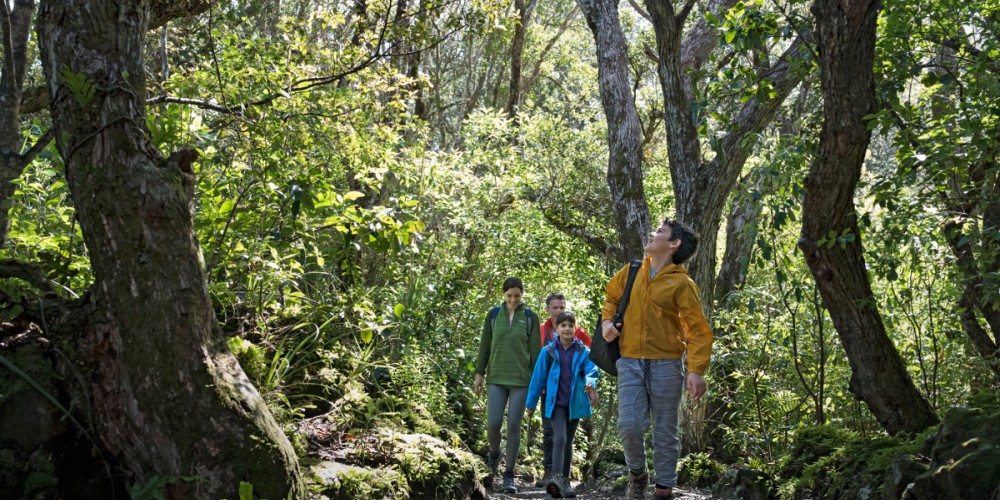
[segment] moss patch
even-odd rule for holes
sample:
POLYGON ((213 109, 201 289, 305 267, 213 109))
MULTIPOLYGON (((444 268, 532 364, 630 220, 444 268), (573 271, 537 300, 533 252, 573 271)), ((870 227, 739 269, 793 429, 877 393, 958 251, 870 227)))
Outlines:
POLYGON ((382 430, 364 439, 356 441, 356 445, 346 453, 349 459, 360 464, 396 470, 404 477, 409 488, 411 498, 460 498, 483 489, 479 479, 488 473, 481 459, 470 452, 456 448, 434 437, 421 434, 404 434, 386 430, 382 430))
POLYGON ((721 478, 726 471, 726 466, 723 464, 710 458, 707 453, 692 453, 678 462, 678 481, 680 485, 693 488, 710 488, 721 478))

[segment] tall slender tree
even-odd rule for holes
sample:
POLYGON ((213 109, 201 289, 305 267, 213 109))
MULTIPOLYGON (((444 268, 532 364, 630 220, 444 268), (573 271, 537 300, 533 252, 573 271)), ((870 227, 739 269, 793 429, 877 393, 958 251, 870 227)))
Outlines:
POLYGON ((929 402, 920 394, 907 372, 905 364, 889 338, 877 307, 865 265, 857 214, 854 207, 855 192, 870 139, 865 117, 876 110, 873 74, 876 24, 881 7, 880 0, 818 0, 811 6, 816 23, 824 117, 818 154, 804 183, 803 224, 798 244, 827 306, 847 355, 852 371, 849 388, 856 397, 866 403, 882 426, 890 433, 918 432, 938 421, 929 402))

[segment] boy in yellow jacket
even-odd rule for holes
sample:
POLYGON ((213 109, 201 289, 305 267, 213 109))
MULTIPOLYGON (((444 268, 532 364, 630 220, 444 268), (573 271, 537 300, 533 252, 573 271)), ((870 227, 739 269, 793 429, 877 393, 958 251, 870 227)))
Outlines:
MULTIPOLYGON (((677 433, 679 406, 685 383, 695 400, 699 400, 708 388, 704 376, 709 364, 713 335, 704 317, 697 287, 682 264, 697 250, 697 234, 689 227, 677 221, 667 219, 651 234, 645 247, 646 257, 634 281, 621 330, 608 319, 603 320, 602 335, 609 342, 619 338, 621 357, 617 362, 619 397, 619 428, 627 465, 630 470, 628 499, 644 499, 648 481, 644 435, 652 420, 652 434, 655 498, 669 498, 677 482, 676 466, 679 452, 677 433), (687 353, 687 374, 681 359, 687 353)), ((627 281, 627 265, 608 282, 602 318, 613 318, 627 281)))

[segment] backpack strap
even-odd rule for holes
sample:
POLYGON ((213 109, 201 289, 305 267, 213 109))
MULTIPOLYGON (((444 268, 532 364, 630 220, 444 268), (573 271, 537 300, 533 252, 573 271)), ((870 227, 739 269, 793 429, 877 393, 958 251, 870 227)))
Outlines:
MULTIPOLYGON (((533 311, 529 308, 525 306, 525 312, 527 327, 526 335, 530 338, 533 319, 537 321, 537 317, 533 311)), ((497 305, 490 309, 489 314, 491 329, 495 327, 495 322, 498 316, 498 314, 502 306, 497 305)))
POLYGON ((501 306, 495 306, 489 310, 489 314, 488 312, 490 322, 491 330, 495 329, 495 322, 499 312, 501 306))

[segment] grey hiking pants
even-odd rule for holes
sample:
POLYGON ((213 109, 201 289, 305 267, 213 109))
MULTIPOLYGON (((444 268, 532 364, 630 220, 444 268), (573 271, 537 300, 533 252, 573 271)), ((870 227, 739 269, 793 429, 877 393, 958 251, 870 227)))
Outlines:
POLYGON ((516 460, 518 456, 521 436, 521 423, 526 407, 527 387, 511 387, 492 384, 487 384, 487 430, 490 452, 494 453, 499 451, 501 442, 501 429, 503 422, 504 412, 507 408, 507 439, 505 475, 513 474, 516 460))
POLYGON ((632 470, 646 470, 646 460, 645 433, 652 420, 653 465, 655 472, 654 482, 660 486, 673 487, 677 485, 676 467, 679 453, 679 441, 677 433, 679 408, 686 376, 681 359, 642 360, 624 357, 617 360, 619 400, 619 432, 621 436, 627 466, 632 470))

